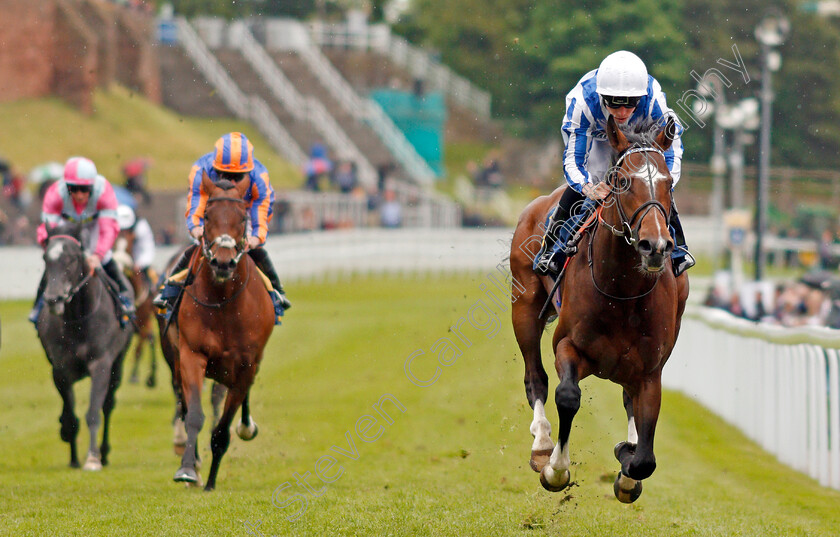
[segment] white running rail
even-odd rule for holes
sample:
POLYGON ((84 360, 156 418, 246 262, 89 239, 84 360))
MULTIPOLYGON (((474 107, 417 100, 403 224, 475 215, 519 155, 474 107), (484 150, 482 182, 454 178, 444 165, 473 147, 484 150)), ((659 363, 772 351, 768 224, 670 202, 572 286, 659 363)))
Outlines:
POLYGON ((840 490, 840 331, 821 327, 786 328, 756 323, 733 317, 725 311, 699 307, 687 310, 676 347, 663 371, 663 383, 666 387, 679 390, 692 397, 733 425, 784 463, 818 480, 821 485, 840 490))

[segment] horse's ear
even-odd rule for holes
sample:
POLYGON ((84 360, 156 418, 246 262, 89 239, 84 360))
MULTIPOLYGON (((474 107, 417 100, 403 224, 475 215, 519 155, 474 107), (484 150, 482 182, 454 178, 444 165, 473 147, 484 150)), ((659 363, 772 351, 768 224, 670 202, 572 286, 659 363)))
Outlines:
POLYGON ((618 152, 621 153, 628 149, 630 145, 626 137, 618 127, 616 123, 613 115, 610 115, 607 121, 606 133, 611 146, 618 152))
POLYGON ((212 191, 215 187, 215 185, 206 172, 206 171, 202 170, 202 176, 201 189, 210 196, 212 196, 212 191))
POLYGON ((663 129, 659 133, 655 139, 655 143, 659 149, 663 152, 667 151, 671 146, 678 133, 677 125, 675 120, 672 115, 668 115, 666 123, 663 129))
POLYGON ((248 190, 251 186, 250 176, 246 173, 246 178, 235 183, 235 187, 238 194, 240 198, 244 199, 245 196, 248 190))

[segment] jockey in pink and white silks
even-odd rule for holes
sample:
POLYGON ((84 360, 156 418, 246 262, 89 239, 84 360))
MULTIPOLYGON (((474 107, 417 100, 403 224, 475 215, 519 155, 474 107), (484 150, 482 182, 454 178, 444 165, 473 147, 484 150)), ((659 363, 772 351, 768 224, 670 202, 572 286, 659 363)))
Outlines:
MULTIPOLYGON (((268 170, 253 155, 254 147, 245 135, 239 132, 233 132, 224 135, 215 142, 214 150, 200 157, 192 166, 189 177, 189 191, 185 215, 187 229, 194 240, 200 240, 204 231, 204 211, 208 196, 201 186, 204 173, 215 183, 221 180, 234 182, 248 181, 249 187, 244 197, 248 210, 250 225, 248 240, 248 253, 258 267, 269 279, 273 288, 271 295, 274 302, 277 325, 285 310, 291 307, 272 263, 263 247, 268 234, 268 223, 273 215, 274 191, 270 184, 268 170)), ((168 280, 153 302, 159 308, 170 311, 181 287, 179 283, 168 280)), ((187 249, 170 272, 170 276, 178 273, 187 267, 195 245, 187 249)))
MULTIPOLYGON (((41 217, 42 222, 37 231, 37 241, 44 248, 48 237, 47 229, 66 223, 78 223, 88 231, 83 236, 88 265, 91 271, 101 267, 118 286, 123 309, 130 314, 133 310, 133 302, 126 294, 128 285, 113 261, 111 251, 119 231, 117 220, 117 200, 114 190, 106 178, 98 174, 94 163, 85 157, 72 157, 66 162, 62 178, 51 185, 46 192, 43 200, 41 217)), ((45 274, 41 279, 30 320, 35 323, 43 302, 41 299, 46 283, 45 274)))
MULTIPOLYGON (((565 146, 563 157, 564 173, 568 186, 548 221, 542 247, 535 261, 535 271, 542 275, 558 275, 567 257, 558 238, 569 236, 569 229, 561 229, 576 207, 588 199, 584 206, 591 207, 610 193, 604 178, 611 164, 612 152, 605 130, 608 118, 611 114, 621 129, 642 130, 657 126, 664 127, 669 116, 676 121, 677 131, 671 147, 663 154, 675 186, 680 178, 683 147, 680 137, 683 130, 675 113, 668 107, 665 95, 658 81, 648 74, 645 64, 639 57, 629 51, 617 51, 606 57, 598 68, 584 75, 566 97, 566 113, 562 129, 565 146)), ((676 206, 672 204, 669 226, 675 243, 672 265, 676 276, 694 265, 694 260, 688 253, 676 206)))

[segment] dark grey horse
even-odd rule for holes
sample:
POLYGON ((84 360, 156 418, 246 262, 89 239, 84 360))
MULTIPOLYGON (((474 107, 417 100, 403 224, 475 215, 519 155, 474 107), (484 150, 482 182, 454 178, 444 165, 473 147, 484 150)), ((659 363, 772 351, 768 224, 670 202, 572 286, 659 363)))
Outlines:
POLYGON ((60 419, 60 437, 71 445, 70 467, 79 467, 76 444, 79 422, 74 412, 73 384, 86 376, 91 376, 90 403, 86 418, 90 434, 90 444, 84 470, 99 470, 106 464, 110 445, 108 439, 109 417, 115 405, 115 392, 121 381, 123 359, 134 329, 130 323, 122 327, 119 318, 120 314, 104 280, 104 271, 100 270, 91 274, 81 242, 81 231, 78 226, 57 228, 50 232, 44 253, 46 286, 43 296, 45 304, 37 320, 37 333, 52 366, 54 383, 63 400, 63 409, 60 419), (103 438, 101 447, 97 447, 97 435, 101 420, 100 413, 104 415, 103 438))

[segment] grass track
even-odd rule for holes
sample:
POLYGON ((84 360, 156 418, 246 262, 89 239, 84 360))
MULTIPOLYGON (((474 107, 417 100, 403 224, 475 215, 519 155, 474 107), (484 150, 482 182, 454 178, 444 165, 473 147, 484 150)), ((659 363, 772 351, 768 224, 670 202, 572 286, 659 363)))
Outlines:
MULTIPOLYGON (((555 495, 541 490, 537 475, 528 468, 530 412, 522 388, 522 367, 506 312, 499 312, 499 330, 492 338, 493 322, 480 331, 466 322, 460 328, 470 347, 460 343, 463 354, 427 388, 408 382, 403 363, 415 350, 425 351, 412 364, 418 379, 434 374, 432 344, 444 337, 460 341, 448 330, 483 297, 481 276, 438 279, 360 279, 342 283, 294 285, 288 290, 295 305, 283 326, 275 332, 252 394, 252 411, 261 433, 251 444, 233 437, 214 493, 188 490, 170 480, 179 463, 170 448, 172 396, 162 385, 153 390, 125 383, 120 389, 113 421, 111 465, 97 475, 68 469, 69 452, 58 436, 59 397, 52 385, 49 368, 31 327, 24 319, 29 306, 22 302, 0 303, 3 336, 0 365, 0 535, 250 535, 245 524, 261 522, 262 535, 687 535, 834 536, 840 527, 840 495, 781 465, 733 429, 679 394, 666 393, 657 436, 658 467, 638 502, 628 507, 614 500, 611 483, 618 468, 611 447, 627 433, 618 388, 597 379, 582 382, 583 402, 572 432, 573 488, 555 495), (295 522, 286 521, 298 504, 280 509, 271 504, 274 489, 304 472, 320 497, 308 496, 306 512, 295 522), (406 409, 405 414, 386 404, 394 424, 380 420, 382 436, 371 442, 360 441, 354 428, 361 415, 377 415, 371 407, 385 394, 393 394, 406 409), (316 462, 327 453, 336 457, 343 473, 327 486, 314 476, 316 462), (349 449, 345 433, 352 435, 359 457, 353 461, 330 450, 331 445, 349 449)), ((77 414, 83 422, 89 382, 77 384, 77 414)), ((206 465, 209 461, 207 424, 200 440, 206 465)), ((292 491, 305 492, 294 485, 278 496, 280 502, 290 499, 292 491)), ((473 323, 481 327, 488 317, 474 309, 473 323)), ((86 449, 86 426, 81 425, 79 451, 86 449)), ((556 429, 556 414, 550 402, 548 414, 556 429)))

